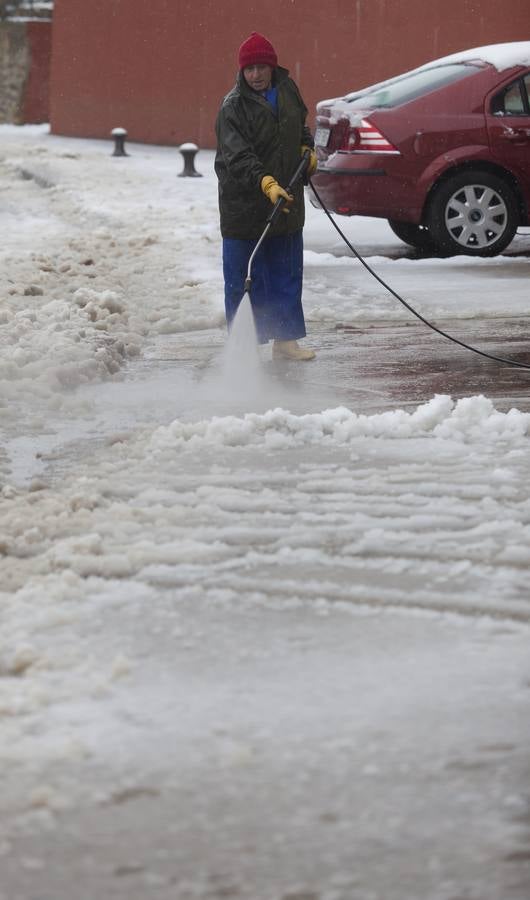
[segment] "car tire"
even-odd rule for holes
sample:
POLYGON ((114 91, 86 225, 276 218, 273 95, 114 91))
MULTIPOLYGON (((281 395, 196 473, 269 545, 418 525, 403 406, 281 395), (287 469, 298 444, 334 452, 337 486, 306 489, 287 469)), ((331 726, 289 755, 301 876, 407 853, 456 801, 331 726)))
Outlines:
POLYGON ((434 241, 441 251, 452 255, 461 254, 476 256, 495 256, 510 244, 517 230, 519 219, 517 203, 513 190, 504 179, 488 172, 469 169, 456 174, 440 184, 432 196, 426 220, 434 241))
POLYGON ((432 251, 436 248, 430 232, 425 226, 391 219, 388 219, 388 223, 394 234, 404 242, 417 249, 423 251, 432 251))

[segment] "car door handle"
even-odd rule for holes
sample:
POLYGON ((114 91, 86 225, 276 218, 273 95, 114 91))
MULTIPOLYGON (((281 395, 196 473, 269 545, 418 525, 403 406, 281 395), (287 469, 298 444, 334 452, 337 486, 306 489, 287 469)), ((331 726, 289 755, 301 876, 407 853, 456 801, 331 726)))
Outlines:
POLYGON ((530 138, 530 128, 515 128, 517 129, 511 128, 505 128, 501 134, 502 137, 506 140, 517 142, 517 141, 524 142, 530 138))

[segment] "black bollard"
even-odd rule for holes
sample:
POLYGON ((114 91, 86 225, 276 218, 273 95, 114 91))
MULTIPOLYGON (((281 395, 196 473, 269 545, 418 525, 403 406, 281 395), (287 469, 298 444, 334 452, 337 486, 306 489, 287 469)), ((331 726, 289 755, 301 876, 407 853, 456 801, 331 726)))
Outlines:
POLYGON ((179 148, 184 160, 184 169, 179 175, 179 177, 202 177, 201 173, 196 171, 194 165, 194 160, 199 148, 198 146, 192 143, 183 143, 179 148))
POLYGON ((125 141, 127 137, 127 132, 124 128, 118 127, 112 130, 111 134, 114 138, 115 142, 114 153, 113 151, 112 156, 117 157, 122 157, 130 155, 125 151, 125 141))

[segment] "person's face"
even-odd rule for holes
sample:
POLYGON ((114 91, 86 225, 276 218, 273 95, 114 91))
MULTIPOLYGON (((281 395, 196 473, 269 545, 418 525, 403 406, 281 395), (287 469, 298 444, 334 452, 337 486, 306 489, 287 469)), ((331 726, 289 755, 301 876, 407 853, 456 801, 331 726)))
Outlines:
POLYGON ((243 70, 244 77, 248 85, 255 91, 262 91, 266 90, 270 87, 272 78, 272 67, 265 64, 257 64, 245 67, 243 70))

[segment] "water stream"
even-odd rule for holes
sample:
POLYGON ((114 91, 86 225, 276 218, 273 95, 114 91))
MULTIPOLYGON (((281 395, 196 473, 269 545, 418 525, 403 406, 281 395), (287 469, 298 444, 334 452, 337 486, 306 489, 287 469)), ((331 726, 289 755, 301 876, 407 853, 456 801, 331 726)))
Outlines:
POLYGON ((221 367, 221 388, 232 393, 257 394, 263 385, 263 372, 254 320, 249 295, 245 294, 234 317, 223 352, 221 367))
POLYGON ((262 362, 249 298, 245 295, 223 347, 217 331, 159 337, 146 349, 144 357, 128 364, 114 380, 85 385, 68 394, 65 406, 47 410, 42 422, 36 410, 21 409, 16 430, 6 435, 3 444, 3 466, 10 484, 27 487, 34 478, 45 477, 46 481, 57 479, 80 463, 85 454, 94 452, 99 446, 142 428, 166 424, 177 418, 188 419, 209 418, 216 415, 239 415, 254 411, 259 412, 288 398, 284 387, 268 374, 262 362))

